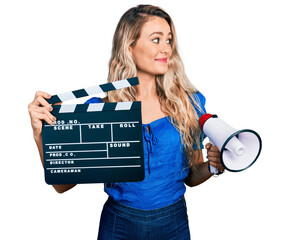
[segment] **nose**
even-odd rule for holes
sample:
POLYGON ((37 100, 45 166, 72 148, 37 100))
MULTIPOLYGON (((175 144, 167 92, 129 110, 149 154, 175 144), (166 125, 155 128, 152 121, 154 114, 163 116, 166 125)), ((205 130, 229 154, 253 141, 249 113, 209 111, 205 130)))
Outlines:
POLYGON ((171 50, 171 45, 167 43, 167 41, 163 42, 162 43, 160 46, 160 52, 164 54, 168 54, 171 50))

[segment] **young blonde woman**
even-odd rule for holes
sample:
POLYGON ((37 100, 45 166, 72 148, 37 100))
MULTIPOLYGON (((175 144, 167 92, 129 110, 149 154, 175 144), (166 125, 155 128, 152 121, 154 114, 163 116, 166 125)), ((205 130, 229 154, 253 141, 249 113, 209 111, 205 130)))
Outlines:
MULTIPOLYGON (((105 184, 105 192, 109 195, 101 216, 98 239, 130 239, 177 240, 190 239, 188 220, 184 195, 186 189, 185 184, 192 187, 201 184, 212 176, 208 169, 208 164, 218 168, 220 172, 224 170, 220 161, 218 148, 206 144, 208 162, 204 162, 201 148, 203 137, 198 126, 198 119, 205 111, 205 98, 190 82, 185 73, 181 59, 178 53, 175 27, 169 15, 163 10, 157 7, 149 5, 140 5, 130 9, 121 17, 114 34, 112 54, 109 65, 108 81, 111 82, 132 77, 138 76, 140 84, 138 86, 110 92, 105 99, 95 98, 88 99, 87 103, 134 101, 142 101, 142 113, 145 171, 145 180, 138 182, 105 184)), ((45 100, 50 98, 49 94, 42 92, 37 92, 33 101, 29 106, 29 111, 35 140, 43 163, 41 135, 42 119, 51 124, 57 119, 49 112, 53 109, 45 100)), ((61 193, 70 189, 76 185, 53 185, 57 192, 61 193)))

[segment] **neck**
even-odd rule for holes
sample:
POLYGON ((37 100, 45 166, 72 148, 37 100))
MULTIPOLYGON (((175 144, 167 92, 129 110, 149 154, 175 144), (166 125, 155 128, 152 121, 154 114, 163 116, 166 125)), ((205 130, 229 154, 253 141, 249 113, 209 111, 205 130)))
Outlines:
POLYGON ((143 100, 148 98, 157 97, 156 87, 155 80, 155 76, 146 74, 139 73, 137 74, 139 81, 139 85, 137 85, 137 96, 138 100, 143 100))

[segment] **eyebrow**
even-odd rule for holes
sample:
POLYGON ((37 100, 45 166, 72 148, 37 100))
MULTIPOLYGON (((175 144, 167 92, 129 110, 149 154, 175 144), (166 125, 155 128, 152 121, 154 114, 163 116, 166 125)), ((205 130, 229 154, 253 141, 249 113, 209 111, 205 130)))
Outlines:
MULTIPOLYGON (((150 36, 151 36, 155 34, 158 34, 163 36, 164 35, 163 32, 154 32, 149 35, 150 36)), ((167 34, 172 36, 172 33, 170 32, 167 34)))

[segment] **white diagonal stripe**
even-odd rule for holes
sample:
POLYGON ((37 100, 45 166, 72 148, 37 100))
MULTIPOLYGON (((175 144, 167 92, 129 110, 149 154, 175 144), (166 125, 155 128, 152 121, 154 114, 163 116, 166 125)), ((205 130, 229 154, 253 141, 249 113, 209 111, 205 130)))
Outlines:
POLYGON ((93 86, 91 87, 85 88, 86 93, 87 92, 89 96, 92 95, 100 93, 103 93, 103 90, 99 87, 101 86, 93 86))
POLYGON ((59 112, 60 113, 67 113, 74 112, 76 107, 76 104, 63 104, 65 105, 61 105, 59 112))
POLYGON ((87 112, 98 111, 102 111, 104 104, 105 103, 92 103, 94 104, 89 104, 87 111, 87 112))
POLYGON ((66 93, 57 94, 58 98, 59 97, 62 102, 65 101, 73 99, 77 99, 76 98, 72 92, 64 92, 66 93))
POLYGON ((130 110, 132 105, 132 102, 118 102, 116 106, 115 110, 130 110))
POLYGON ((129 82, 128 83, 127 79, 123 80, 121 80, 113 82, 112 83, 116 89, 120 89, 122 88, 129 87, 131 86, 129 82))

